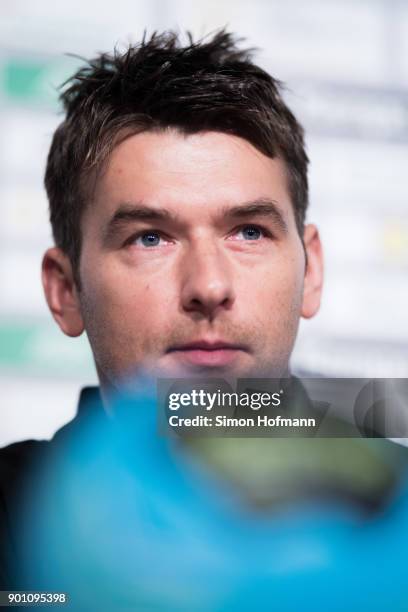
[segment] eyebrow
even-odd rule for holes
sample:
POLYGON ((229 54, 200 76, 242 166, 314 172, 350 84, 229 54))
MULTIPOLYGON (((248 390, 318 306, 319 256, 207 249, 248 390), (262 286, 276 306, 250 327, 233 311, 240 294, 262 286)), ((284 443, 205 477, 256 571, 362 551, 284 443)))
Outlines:
MULTIPOLYGON (((107 224, 103 233, 104 242, 109 242, 118 230, 125 226, 130 222, 145 221, 177 221, 178 215, 165 208, 158 208, 149 206, 142 203, 133 203, 127 202, 120 205, 107 224)), ((262 198, 231 207, 224 207, 221 211, 221 217, 229 219, 244 219, 253 216, 261 216, 271 218, 274 224, 284 233, 288 233, 288 226, 280 209, 277 203, 272 199, 262 198)))
POLYGON ((164 208, 155 208, 139 203, 122 203, 106 225, 104 232, 104 241, 108 242, 121 227, 126 226, 129 222, 142 221, 164 221, 177 218, 175 214, 164 208))
POLYGON ((244 219, 248 217, 255 216, 270 217, 275 225, 284 233, 288 233, 288 226, 284 218, 284 216, 279 206, 276 201, 266 198, 248 202, 243 204, 223 209, 223 215, 228 218, 239 219, 244 219))

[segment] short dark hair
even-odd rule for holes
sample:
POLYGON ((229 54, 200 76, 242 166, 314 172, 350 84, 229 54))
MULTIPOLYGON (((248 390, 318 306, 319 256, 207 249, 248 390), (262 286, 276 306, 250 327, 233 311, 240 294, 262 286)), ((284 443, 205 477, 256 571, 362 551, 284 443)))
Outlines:
POLYGON ((243 138, 269 157, 281 157, 286 163, 288 182, 298 230, 302 234, 308 200, 307 157, 305 150, 303 129, 283 100, 281 83, 252 62, 252 50, 239 48, 237 39, 230 33, 223 30, 196 43, 188 33, 188 44, 183 45, 176 33, 170 32, 144 37, 140 44, 130 46, 124 53, 101 54, 88 62, 65 83, 60 97, 67 115, 54 134, 47 161, 45 184, 50 206, 50 218, 55 242, 70 258, 77 283, 81 243, 80 220, 89 195, 87 188, 90 176, 96 172, 123 135, 174 128, 186 135, 208 130, 232 134, 243 138))

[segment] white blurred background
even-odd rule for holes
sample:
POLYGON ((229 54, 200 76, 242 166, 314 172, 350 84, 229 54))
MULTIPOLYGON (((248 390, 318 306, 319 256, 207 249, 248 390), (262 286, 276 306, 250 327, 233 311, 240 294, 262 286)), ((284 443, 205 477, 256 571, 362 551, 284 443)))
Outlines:
POLYGON ((224 25, 247 39, 247 46, 259 47, 258 62, 288 85, 287 99, 306 129, 311 168, 311 205, 308 219, 320 225, 326 255, 326 285, 322 311, 315 320, 302 323, 293 363, 297 370, 333 376, 408 376, 408 2, 403 0, 247 0, 212 0, 189 2, 182 0, 93 0, 59 3, 49 0, 0 0, 0 445, 22 439, 50 437, 56 428, 74 416, 79 388, 97 381, 86 338, 68 339, 59 332, 47 311, 40 283, 40 264, 43 251, 51 242, 45 193, 42 184, 45 160, 53 130, 59 121, 56 87, 79 65, 67 52, 89 57, 99 51, 112 50, 114 45, 139 40, 144 30, 187 29, 200 36, 224 25))

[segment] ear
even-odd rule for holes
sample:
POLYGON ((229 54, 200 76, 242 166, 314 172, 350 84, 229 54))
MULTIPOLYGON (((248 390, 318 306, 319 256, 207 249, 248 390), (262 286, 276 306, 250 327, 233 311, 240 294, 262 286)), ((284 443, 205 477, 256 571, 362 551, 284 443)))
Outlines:
POLYGON ((323 259, 322 248, 318 231, 315 225, 309 224, 304 228, 304 243, 307 259, 305 272, 303 296, 301 315, 305 318, 311 318, 318 312, 320 305, 323 281, 323 259))
POLYGON ((55 247, 47 250, 44 256, 42 264, 42 281, 46 299, 49 308, 54 318, 63 332, 67 335, 73 337, 79 336, 84 330, 84 326, 79 304, 78 292, 74 280, 71 263, 68 257, 61 249, 55 247))

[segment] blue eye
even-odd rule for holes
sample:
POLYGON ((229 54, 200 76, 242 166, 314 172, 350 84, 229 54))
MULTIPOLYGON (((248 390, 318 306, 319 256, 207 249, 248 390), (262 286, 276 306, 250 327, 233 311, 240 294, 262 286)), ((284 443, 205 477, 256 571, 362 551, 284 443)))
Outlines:
POLYGON ((261 229, 255 226, 245 226, 240 230, 245 240, 258 240, 262 235, 261 229))
POLYGON ((160 235, 156 232, 146 232, 138 238, 138 240, 140 239, 143 246, 150 247, 158 246, 160 242, 160 235))

